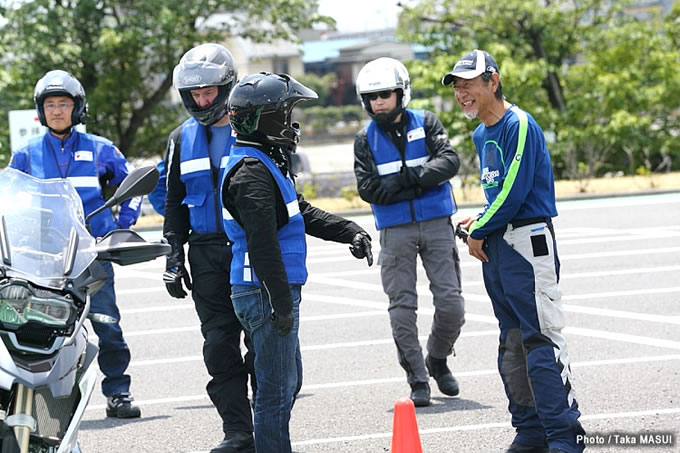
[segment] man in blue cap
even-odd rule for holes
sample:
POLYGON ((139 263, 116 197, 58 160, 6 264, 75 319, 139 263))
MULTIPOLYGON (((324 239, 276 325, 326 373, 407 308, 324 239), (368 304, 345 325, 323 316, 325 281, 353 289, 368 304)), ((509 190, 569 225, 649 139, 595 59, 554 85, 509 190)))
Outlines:
POLYGON ((467 119, 477 118, 482 121, 472 135, 480 160, 482 186, 488 203, 480 215, 467 218, 460 223, 469 233, 468 243, 469 253, 483 263, 483 279, 501 330, 498 364, 509 402, 509 408, 517 434, 506 453, 578 453, 584 449, 582 438, 583 430, 578 420, 580 413, 574 396, 566 340, 562 333, 565 323, 559 284, 559 262, 551 218, 556 216, 554 180, 550 157, 542 130, 531 115, 505 100, 502 90, 498 66, 491 54, 481 50, 473 50, 462 57, 442 79, 443 86, 452 85, 456 99, 467 119))

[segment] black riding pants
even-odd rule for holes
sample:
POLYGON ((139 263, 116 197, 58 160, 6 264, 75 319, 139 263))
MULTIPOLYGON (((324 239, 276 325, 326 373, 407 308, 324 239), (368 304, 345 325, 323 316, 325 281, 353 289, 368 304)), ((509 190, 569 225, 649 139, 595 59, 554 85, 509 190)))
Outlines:
POLYGON ((244 361, 240 346, 242 327, 234 312, 230 296, 229 270, 232 256, 231 245, 225 243, 206 242, 190 238, 188 255, 193 283, 192 295, 201 324, 201 331, 204 339, 203 352, 204 361, 211 378, 206 387, 207 392, 223 421, 223 429, 225 433, 234 431, 249 432, 253 430, 251 409, 247 391, 248 374, 254 374, 251 354, 250 341, 246 337, 246 345, 250 348, 244 361), (246 363, 250 364, 247 370, 246 363))

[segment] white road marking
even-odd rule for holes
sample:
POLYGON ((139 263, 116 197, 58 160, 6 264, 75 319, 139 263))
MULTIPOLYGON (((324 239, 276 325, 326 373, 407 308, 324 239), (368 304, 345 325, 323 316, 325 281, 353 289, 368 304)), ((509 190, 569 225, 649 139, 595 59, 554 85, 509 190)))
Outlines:
POLYGON ((610 291, 605 292, 576 295, 569 295, 563 296, 562 300, 576 300, 593 299, 609 297, 614 297, 618 298, 620 297, 641 295, 662 294, 680 292, 680 287, 668 287, 666 288, 654 288, 634 290, 610 291))
POLYGON ((129 289, 116 289, 116 296, 131 295, 142 294, 156 292, 166 291, 166 288, 163 286, 156 286, 152 287, 139 288, 129 289))
MULTIPOLYGON (((319 321, 387 315, 388 302, 377 302, 369 300, 352 299, 318 294, 305 294, 303 299, 313 301, 346 306, 353 306, 374 309, 369 311, 307 316, 301 316, 300 321, 305 323, 319 321)), ((680 324, 680 316, 658 315, 564 304, 565 311, 607 317, 636 320, 666 324, 680 324)), ((568 327, 564 331, 572 334, 600 338, 606 338, 619 341, 676 349, 680 343, 668 340, 662 340, 646 337, 621 334, 590 329, 579 329, 568 327)), ((602 297, 618 297, 630 295, 651 294, 674 292, 680 292, 680 286, 671 288, 659 288, 647 290, 620 291, 571 296, 565 296, 562 300, 583 299, 596 299, 602 297)), ((174 333, 200 330, 198 325, 172 328, 154 329, 125 332, 126 337, 174 333)), ((150 307, 138 309, 121 310, 121 314, 147 313, 145 312, 182 310, 192 308, 191 304, 179 304, 175 306, 161 306, 156 310, 150 307)), ((497 319, 492 316, 469 313, 465 313, 468 320, 497 325, 497 319)), ((488 297, 483 295, 465 294, 466 301, 489 302, 488 297)), ((433 308, 422 307, 418 310, 421 315, 429 315, 435 313, 433 308)))
MULTIPOLYGON (((619 257, 645 255, 658 255, 668 253, 676 254, 680 251, 680 247, 669 247, 667 248, 645 249, 630 250, 630 249, 615 251, 599 251, 590 253, 559 255, 560 261, 586 259, 599 259, 609 257, 619 257)), ((558 246, 560 244, 558 240, 558 246)))
POLYGON ((144 313, 162 312, 171 311, 183 310, 190 309, 194 309, 196 306, 192 303, 190 304, 178 302, 177 304, 161 306, 153 306, 140 308, 128 309, 119 310, 122 315, 128 315, 144 313))
POLYGON ((126 338, 131 337, 165 334, 171 334, 185 332, 200 332, 200 325, 195 325, 191 326, 170 328, 156 329, 152 329, 136 331, 125 331, 124 335, 126 338))
MULTIPOLYGON (((566 279, 576 279, 625 275, 634 275, 651 273, 672 272, 680 271, 680 265, 675 265, 671 266, 663 266, 640 268, 620 269, 603 271, 599 271, 576 273, 564 273, 560 275, 561 280, 566 279)), ((315 282, 317 278, 336 278, 360 275, 364 275, 379 274, 379 268, 374 268, 370 269, 356 269, 345 271, 341 271, 321 273, 315 272, 309 275, 315 282)), ((471 284, 476 285, 484 283, 481 281, 463 281, 465 287, 471 284)), ((481 267, 478 262, 474 262, 475 266, 481 267)))
MULTIPOLYGON (((560 254, 559 256, 561 261, 571 260, 592 259, 598 259, 608 257, 648 255, 658 255, 664 253, 672 253, 676 254, 680 251, 680 247, 669 247, 667 248, 645 249, 638 249, 634 250, 628 249, 616 251, 599 251, 591 253, 571 254, 560 254)), ((600 244, 604 242, 627 241, 641 241, 649 236, 623 236, 610 238, 601 237, 584 240, 564 241, 558 239, 558 246, 566 245, 591 244, 593 243, 600 244)), ((307 259, 307 265, 310 266, 314 264, 344 262, 359 261, 347 252, 347 256, 341 255, 307 259)), ((481 263, 477 261, 466 261, 461 264, 465 267, 470 266, 474 263, 481 267, 481 263)), ((467 254, 465 248, 461 247, 458 253, 467 254)), ((374 248, 373 253, 376 258, 380 250, 374 248)), ((680 237, 680 234, 674 234, 673 237, 680 237)))
POLYGON ((636 335, 623 334, 614 332, 610 332, 599 330, 576 327, 567 327, 562 331, 567 334, 591 337, 592 338, 597 338, 644 345, 680 350, 680 341, 666 340, 636 335))
POLYGON ((568 304, 564 304, 563 307, 566 312, 571 312, 575 313, 588 314, 597 316, 618 318, 623 319, 629 319, 639 321, 656 322, 666 324, 680 324, 680 316, 657 315, 653 314, 634 312, 582 306, 568 304))
MULTIPOLYGON (((560 261, 624 256, 655 255, 663 253, 676 253, 680 251, 680 247, 671 247, 667 248, 608 251, 600 251, 591 253, 575 254, 560 254, 560 261)), ((558 246, 586 244, 600 244, 604 242, 640 241, 649 236, 629 235, 625 236, 585 238, 570 240, 558 240, 558 246)), ((144 278, 162 283, 162 272, 160 268, 155 272, 146 272, 147 267, 141 269, 136 267, 116 267, 116 279, 144 278)), ((359 261, 348 252, 343 251, 329 256, 316 257, 317 253, 310 255, 306 262, 309 267, 315 264, 345 262, 365 263, 365 260, 359 261)), ((459 252, 466 257, 461 264, 464 267, 482 266, 479 261, 468 261, 465 247, 459 247, 459 252)), ((668 232, 659 234, 655 237, 680 237, 680 233, 668 232)), ((370 269, 364 267, 364 273, 379 273, 378 267, 370 269)), ((379 247, 373 248, 373 253, 376 259, 380 251, 379 247)))
POLYGON ((557 202, 558 212, 565 211, 596 209, 600 209, 608 207, 648 206, 661 204, 667 208, 671 204, 680 202, 680 198, 677 193, 665 193, 667 194, 643 195, 633 195, 629 196, 625 195, 617 197, 602 198, 598 198, 582 200, 566 200, 557 202))
MULTIPOLYGON (((584 415, 580 417, 580 421, 595 420, 601 420, 627 418, 634 418, 648 416, 673 415, 680 413, 680 408, 670 408, 668 409, 653 409, 642 411, 610 413, 584 415)), ((436 428, 418 429, 420 435, 438 434, 450 432, 472 431, 502 428, 512 429, 510 422, 502 422, 481 424, 463 425, 436 428)), ((301 446, 334 443, 359 441, 373 439, 392 438, 392 432, 376 433, 354 436, 348 436, 329 438, 312 439, 304 441, 291 442, 293 446, 301 446)))
MULTIPOLYGON (((680 360, 680 354, 672 355, 646 356, 642 357, 575 362, 570 363, 571 367, 584 368, 596 367, 672 361, 680 360)), ((393 383, 404 383, 404 376, 395 377, 348 381, 314 384, 303 384, 301 392, 326 389, 378 385, 393 383)), ((136 404, 143 406, 203 400, 208 398, 207 394, 203 395, 185 396, 145 400, 135 400, 136 404)), ((499 371, 495 369, 467 371, 458 371, 455 375, 460 378, 495 375, 499 371)), ((158 365, 164 363, 180 363, 184 360, 190 361, 203 360, 198 355, 186 358, 164 359, 168 362, 141 361, 132 363, 129 365, 158 365)), ((87 406, 87 410, 94 410, 106 408, 105 404, 87 406)))
MULTIPOLYGON (((597 338, 601 338, 623 342, 667 348, 674 349, 680 349, 680 342, 669 340, 664 340, 648 337, 624 334, 584 328, 567 327, 562 331, 567 334, 597 338)), ((339 305, 345 305, 378 308, 381 306, 386 307, 387 303, 382 303, 370 301, 354 300, 350 300, 343 298, 324 295, 308 295, 304 298, 311 300, 339 305)), ((466 319, 474 321, 488 323, 497 325, 498 321, 495 317, 468 313, 466 313, 466 319)), ((466 299, 488 300, 487 296, 474 296, 466 295, 466 299)), ((430 314, 435 311, 431 309, 418 308, 419 313, 424 314, 430 314)))
MULTIPOLYGON (((387 345, 392 345, 395 341, 391 338, 387 339, 380 339, 349 342, 343 342, 304 346, 300 347, 302 352, 348 348, 365 347, 370 346, 387 345)), ((177 363, 183 363, 203 360, 202 356, 198 355, 178 357, 161 359, 138 360, 130 362, 129 366, 152 366, 177 363)), ((460 336, 462 338, 470 337, 493 336, 498 336, 498 330, 487 330, 483 331, 462 332, 460 336)), ((419 336, 419 341, 423 343, 427 341, 428 335, 419 336)))

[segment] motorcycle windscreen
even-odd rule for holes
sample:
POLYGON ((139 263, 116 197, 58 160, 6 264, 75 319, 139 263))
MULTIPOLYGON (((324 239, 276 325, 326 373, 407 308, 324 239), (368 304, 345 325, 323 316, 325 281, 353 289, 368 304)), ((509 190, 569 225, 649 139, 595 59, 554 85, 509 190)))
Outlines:
POLYGON ((58 178, 41 180, 11 168, 0 171, 0 266, 4 267, 6 275, 24 277, 38 285, 53 286, 68 276, 75 277, 81 274, 97 257, 94 238, 88 233, 84 223, 84 214, 81 199, 72 184, 66 179, 58 178))

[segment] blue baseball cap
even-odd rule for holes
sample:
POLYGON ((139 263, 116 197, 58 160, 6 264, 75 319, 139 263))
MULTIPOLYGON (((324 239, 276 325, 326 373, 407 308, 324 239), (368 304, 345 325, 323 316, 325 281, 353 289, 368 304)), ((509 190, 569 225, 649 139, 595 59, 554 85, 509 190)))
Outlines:
POLYGON ((486 72, 493 73, 499 73, 498 66, 494 58, 486 51, 477 49, 465 54, 454 66, 451 72, 444 75, 442 79, 442 85, 447 86, 454 82, 454 77, 459 77, 465 79, 472 79, 486 72))

